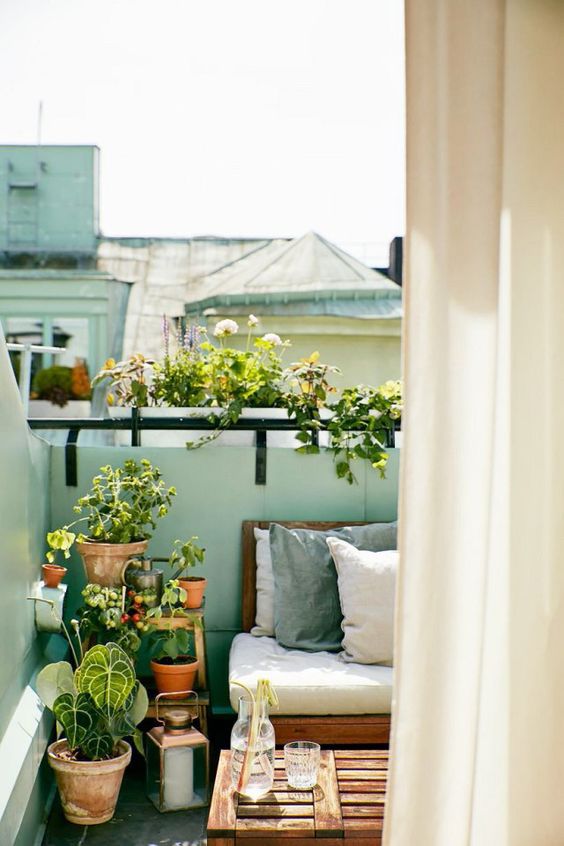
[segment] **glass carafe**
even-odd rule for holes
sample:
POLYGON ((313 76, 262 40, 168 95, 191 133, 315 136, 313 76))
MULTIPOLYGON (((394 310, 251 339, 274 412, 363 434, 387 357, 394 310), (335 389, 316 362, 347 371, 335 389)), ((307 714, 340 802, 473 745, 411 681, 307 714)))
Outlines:
POLYGON ((246 786, 242 787, 239 783, 242 768, 248 748, 253 712, 253 702, 249 699, 241 697, 239 701, 238 719, 233 727, 231 735, 232 767, 232 782, 234 787, 245 796, 256 799, 268 792, 272 789, 274 778, 274 765, 275 737, 274 728, 268 717, 268 706, 266 702, 259 705, 259 726, 257 734, 254 754, 250 766, 250 773, 246 786))

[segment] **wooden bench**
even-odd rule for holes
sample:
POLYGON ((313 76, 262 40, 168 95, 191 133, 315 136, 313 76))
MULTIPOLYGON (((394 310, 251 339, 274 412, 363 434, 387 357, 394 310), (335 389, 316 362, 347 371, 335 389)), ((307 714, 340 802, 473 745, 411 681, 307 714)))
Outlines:
MULTIPOLYGON (((315 741, 323 745, 364 745, 389 743, 391 716, 387 714, 369 715, 317 716, 270 716, 275 728, 277 744, 281 745, 292 740, 306 739, 315 741)), ((243 521, 242 529, 243 584, 242 589, 242 629, 248 633, 255 624, 256 612, 256 545, 254 529, 268 529, 272 521, 243 521)), ((301 528, 323 531, 354 525, 366 525, 366 522, 343 522, 275 521, 286 528, 301 528)))
POLYGON ((208 846, 234 846, 261 842, 261 846, 274 846, 285 840, 293 846, 314 846, 321 843, 325 846, 381 846, 388 767, 388 751, 371 750, 322 750, 318 784, 312 789, 295 790, 288 787, 284 769, 283 752, 276 752, 274 789, 256 802, 236 794, 231 784, 231 754, 228 750, 221 753, 211 804, 207 830, 208 846))

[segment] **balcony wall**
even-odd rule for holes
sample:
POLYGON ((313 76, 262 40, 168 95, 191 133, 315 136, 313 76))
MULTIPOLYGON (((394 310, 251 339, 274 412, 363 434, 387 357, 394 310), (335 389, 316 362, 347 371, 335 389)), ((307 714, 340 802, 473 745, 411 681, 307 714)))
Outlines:
POLYGON ((45 712, 32 688, 35 675, 48 656, 56 660, 63 656, 64 645, 58 637, 36 636, 32 603, 25 600, 39 576, 49 509, 49 446, 30 433, 25 421, 17 388, 4 344, 0 342, 0 464, 2 471, 2 484, 0 488, 0 534, 2 538, 0 608, 0 759, 2 767, 0 782, 0 843, 13 846, 33 846, 41 835, 47 799, 52 783, 43 756, 53 724, 50 714, 45 712))
MULTIPOLYGON (((298 455, 291 449, 268 449, 267 485, 255 486, 255 451, 251 448, 210 446, 190 452, 182 448, 78 447, 78 487, 65 486, 65 452, 63 447, 53 445, 51 483, 52 527, 58 526, 73 519, 72 504, 88 488, 91 478, 104 463, 119 464, 127 457, 145 457, 160 468, 167 483, 177 487, 178 494, 169 515, 162 519, 150 544, 149 555, 167 556, 175 539, 198 535, 207 552, 205 568, 198 570, 209 579, 206 603, 206 621, 208 661, 213 712, 229 711, 226 680, 229 648, 234 634, 240 630, 241 606, 241 522, 246 519, 277 520, 349 520, 388 521, 397 518, 398 450, 391 450, 387 479, 383 482, 366 462, 359 462, 355 470, 359 483, 351 486, 336 477, 331 457, 325 455, 313 456, 298 455)), ((80 560, 73 557, 67 578, 69 583, 68 614, 79 604, 84 577, 80 560)))

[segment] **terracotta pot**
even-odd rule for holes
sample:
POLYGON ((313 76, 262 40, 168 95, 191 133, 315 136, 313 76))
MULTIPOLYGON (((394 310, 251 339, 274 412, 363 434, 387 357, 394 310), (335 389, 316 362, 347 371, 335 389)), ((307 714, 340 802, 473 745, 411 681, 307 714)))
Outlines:
POLYGON ((88 582, 110 587, 121 587, 123 583, 123 576, 132 556, 143 554, 147 550, 148 540, 144 540, 136 542, 123 544, 117 544, 88 541, 75 543, 77 550, 82 557, 88 582))
POLYGON ((130 745, 121 739, 118 744, 120 755, 113 759, 98 761, 71 761, 58 757, 58 753, 68 748, 66 739, 53 742, 48 749, 48 761, 54 771, 65 817, 70 822, 82 825, 94 825, 104 823, 113 817, 125 769, 130 761, 132 752, 130 745))
MULTIPOLYGON (((197 673, 199 666, 199 661, 193 658, 193 662, 188 664, 163 664, 156 660, 151 660, 150 665, 155 678, 156 685, 159 693, 164 693, 168 694, 177 691, 193 690, 195 687, 197 673)), ((178 694, 169 698, 183 698, 184 694, 178 694)), ((192 656, 178 656, 184 658, 192 656)))
POLYGON ((187 591, 188 596, 184 604, 184 608, 196 609, 201 607, 203 602, 204 593, 207 586, 207 579, 203 577, 188 577, 179 580, 180 587, 187 591))
POLYGON ((42 564, 42 575, 45 587, 52 588, 57 588, 67 572, 67 568, 54 564, 42 564))

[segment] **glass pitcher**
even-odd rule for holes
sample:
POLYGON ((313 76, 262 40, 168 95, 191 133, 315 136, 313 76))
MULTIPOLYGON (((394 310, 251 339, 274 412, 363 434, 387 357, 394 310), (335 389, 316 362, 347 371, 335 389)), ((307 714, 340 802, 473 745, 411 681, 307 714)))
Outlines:
POLYGON ((245 788, 239 784, 242 768, 247 752, 253 712, 253 701, 240 696, 238 718, 232 730, 231 737, 232 767, 232 783, 236 790, 243 795, 255 800, 272 789, 274 778, 274 765, 275 737, 274 728, 268 717, 268 706, 266 702, 259 705, 259 724, 254 755, 250 767, 250 774, 245 788))

